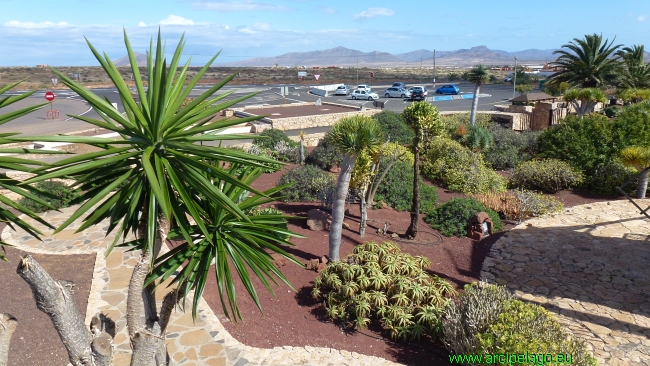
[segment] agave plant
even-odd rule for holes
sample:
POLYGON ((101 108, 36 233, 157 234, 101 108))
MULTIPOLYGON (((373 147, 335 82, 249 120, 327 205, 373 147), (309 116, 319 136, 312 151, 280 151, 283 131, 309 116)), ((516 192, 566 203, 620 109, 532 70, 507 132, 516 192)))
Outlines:
MULTIPOLYGON (((151 42, 147 63, 146 87, 125 31, 124 38, 139 102, 135 100, 129 87, 116 67, 106 54, 102 55, 87 41, 89 47, 116 88, 125 112, 121 113, 108 102, 60 72, 53 69, 63 83, 87 102, 99 114, 100 119, 83 116, 72 116, 94 126, 118 133, 118 139, 77 136, 9 137, 13 141, 39 141, 79 143, 97 147, 99 151, 71 157, 34 171, 39 175, 23 183, 28 184, 48 179, 66 177, 75 179, 74 187, 84 192, 76 202, 82 205, 54 232, 60 232, 85 214, 78 232, 109 219, 107 233, 116 232, 112 247, 133 232, 137 238, 128 244, 142 251, 129 284, 127 304, 127 326, 133 349, 132 364, 149 364, 152 359, 166 356, 164 334, 169 316, 179 298, 187 296, 190 289, 195 291, 194 301, 203 293, 208 266, 213 258, 217 264, 217 288, 223 302, 225 294, 236 319, 239 315, 234 295, 233 279, 227 266, 230 260, 250 296, 260 305, 250 279, 249 269, 267 285, 266 276, 275 275, 286 281, 273 266, 271 259, 264 249, 296 262, 288 254, 272 243, 280 242, 269 226, 274 219, 262 216, 254 219, 244 212, 244 208, 256 206, 250 201, 238 204, 228 190, 240 189, 251 192, 257 200, 268 195, 249 187, 255 173, 242 180, 222 165, 210 165, 213 160, 231 165, 261 167, 275 160, 219 146, 207 146, 210 142, 242 138, 236 135, 215 134, 230 126, 248 122, 255 118, 213 120, 215 114, 251 96, 225 100, 231 93, 214 94, 237 75, 231 75, 190 101, 189 94, 206 72, 218 53, 188 81, 189 60, 179 68, 185 40, 182 36, 168 64, 160 32, 156 43, 151 42), (183 271, 174 279, 179 286, 166 297, 160 310, 144 304, 155 304, 153 281, 164 271, 152 268, 173 227, 172 237, 185 240, 186 245, 155 263, 161 265, 182 264, 186 258, 191 272, 183 271), (239 235, 213 232, 215 226, 240 231, 239 235)), ((91 357, 87 339, 63 339, 64 345, 73 344, 84 353, 69 357, 72 365, 91 357)), ((198 301, 192 303, 195 315, 198 301)))

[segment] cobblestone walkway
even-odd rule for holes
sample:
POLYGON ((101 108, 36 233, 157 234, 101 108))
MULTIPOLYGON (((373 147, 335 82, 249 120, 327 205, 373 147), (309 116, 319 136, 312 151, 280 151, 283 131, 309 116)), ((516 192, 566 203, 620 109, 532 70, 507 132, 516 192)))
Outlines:
MULTIPOLYGON (((481 278, 490 282, 504 284, 522 299, 539 304, 558 315, 562 323, 588 342, 589 346, 601 365, 650 365, 650 223, 629 201, 611 201, 578 206, 568 209, 562 214, 530 220, 519 225, 496 242, 484 263, 481 278)), ((639 205, 644 208, 650 205, 650 200, 643 200, 639 205)))
MULTIPOLYGON (((274 365, 336 365, 385 366, 398 364, 380 358, 327 348, 303 347, 276 347, 272 349, 262 349, 245 346, 230 336, 203 298, 199 305, 199 316, 195 324, 192 319, 191 312, 185 313, 177 309, 173 314, 168 328, 167 341, 169 355, 177 365, 225 366, 274 365)), ((130 347, 125 319, 127 286, 139 252, 128 252, 122 248, 115 248, 109 256, 105 257, 106 248, 112 243, 113 235, 105 236, 106 225, 99 225, 88 229, 78 234, 73 233, 79 226, 79 221, 60 233, 52 236, 51 231, 29 219, 25 219, 45 234, 42 242, 31 237, 21 230, 15 232, 8 227, 0 234, 4 241, 14 245, 19 249, 32 253, 49 254, 97 254, 86 316, 86 325, 94 314, 101 311, 116 322, 116 335, 114 340, 115 358, 115 366, 129 365, 130 357, 130 347)), ((71 207, 58 212, 54 211, 43 214, 43 218, 56 227, 66 220, 76 207, 71 207)), ((157 292, 157 300, 161 301, 164 294, 164 285, 157 292)))

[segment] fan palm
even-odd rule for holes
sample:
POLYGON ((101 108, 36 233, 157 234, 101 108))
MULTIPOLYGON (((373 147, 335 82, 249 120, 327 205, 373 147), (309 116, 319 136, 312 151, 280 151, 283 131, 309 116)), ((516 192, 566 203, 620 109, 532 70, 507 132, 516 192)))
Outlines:
POLYGON ((345 155, 342 162, 336 188, 336 196, 332 211, 332 221, 330 226, 329 243, 329 257, 331 261, 339 261, 339 252, 341 241, 345 204, 349 189, 352 171, 358 156, 364 150, 373 155, 380 149, 384 139, 383 131, 381 126, 376 120, 366 116, 356 115, 356 116, 344 118, 334 125, 329 133, 330 139, 345 155))
POLYGON ((574 40, 562 46, 564 49, 553 52, 559 56, 553 65, 562 69, 549 77, 549 81, 556 80, 559 82, 567 82, 575 86, 580 86, 583 88, 593 88, 603 85, 615 75, 618 67, 618 57, 614 54, 622 45, 613 45, 614 39, 609 43, 607 39, 603 42, 602 35, 593 34, 591 35, 585 35, 583 39, 574 38, 574 40))
POLYGON ((475 88, 474 95, 472 103, 470 119, 470 126, 474 126, 475 122, 478 104, 478 100, 481 86, 489 81, 489 69, 481 64, 475 66, 469 71, 467 80, 475 84, 475 88))
MULTIPOLYGON (((236 307, 231 275, 223 266, 231 259, 250 296, 258 303, 257 295, 250 285, 250 276, 242 261, 249 265, 255 274, 263 280, 270 273, 279 274, 272 267, 270 256, 261 254, 262 247, 290 259, 289 255, 274 245, 261 245, 261 238, 269 235, 269 228, 262 223, 253 221, 225 190, 234 186, 260 196, 266 195, 249 187, 250 180, 240 181, 222 165, 211 165, 208 161, 218 161, 230 164, 262 167, 273 160, 218 146, 197 145, 196 143, 242 138, 236 135, 214 134, 227 127, 251 121, 256 118, 212 120, 216 113, 251 96, 225 100, 231 93, 213 95, 237 74, 231 75, 187 103, 187 97, 215 59, 216 55, 188 81, 187 76, 190 60, 178 69, 185 40, 181 37, 169 64, 164 57, 165 49, 159 32, 156 44, 151 42, 147 65, 147 85, 146 89, 128 38, 124 31, 124 38, 139 102, 135 101, 128 86, 107 54, 102 55, 87 41, 91 50, 116 87, 126 113, 120 113, 108 102, 75 82, 59 71, 53 70, 63 83, 89 103, 100 116, 101 120, 83 116, 74 116, 95 126, 113 131, 120 135, 120 139, 66 136, 10 137, 14 141, 46 141, 81 143, 97 147, 99 151, 71 157, 37 170, 38 176, 23 183, 27 184, 52 178, 69 177, 75 179, 75 187, 84 192, 76 202, 82 204, 55 232, 59 232, 86 214, 77 232, 109 219, 107 233, 117 231, 112 247, 131 232, 137 237, 129 244, 142 251, 129 285, 127 305, 127 326, 133 349, 132 364, 150 364, 155 354, 158 361, 166 355, 163 335, 169 314, 180 295, 185 296, 191 288, 202 294, 210 254, 221 267, 216 272, 219 293, 223 301, 224 289, 235 314, 239 314, 236 307), (172 256, 165 256, 167 265, 172 261, 183 262, 187 255, 199 261, 200 272, 184 273, 177 280, 181 286, 164 300, 160 314, 156 314, 153 284, 145 282, 172 226, 192 249, 174 251, 172 256), (245 240, 225 245, 226 236, 215 235, 214 228, 221 219, 232 225, 237 220, 245 240), (199 232, 204 239, 199 243, 193 244, 199 232)), ((194 315, 198 304, 196 300, 193 304, 194 315)))

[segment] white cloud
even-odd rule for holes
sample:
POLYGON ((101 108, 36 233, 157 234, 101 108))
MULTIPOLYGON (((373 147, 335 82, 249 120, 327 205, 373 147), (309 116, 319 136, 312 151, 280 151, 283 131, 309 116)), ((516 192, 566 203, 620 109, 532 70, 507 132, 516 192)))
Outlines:
POLYGON ((224 25, 224 29, 227 30, 231 29, 230 28, 228 25, 224 25))
POLYGON ((289 10, 286 6, 281 5, 264 3, 251 0, 242 0, 240 1, 211 1, 206 2, 198 1, 193 3, 193 6, 198 9, 203 9, 224 12, 249 11, 271 10, 282 11, 289 10))
POLYGON ((379 16, 391 16, 395 14, 395 11, 385 8, 369 8, 368 10, 362 11, 362 12, 358 14, 354 14, 354 18, 356 19, 363 18, 373 18, 379 16))
POLYGON ((139 28, 140 27, 146 27, 147 25, 145 22, 141 21, 138 23, 139 28))
POLYGON ((637 17, 637 21, 642 22, 643 22, 647 20, 647 16, 645 15, 641 15, 637 17))
POLYGON ((182 18, 184 17, 177 16, 172 14, 167 17, 167 18, 160 21, 161 26, 162 25, 193 25, 195 24, 193 20, 182 18))
POLYGON ((336 9, 335 9, 331 7, 326 7, 322 9, 322 12, 328 14, 333 14, 337 13, 336 9))
POLYGON ((15 28, 34 29, 42 28, 59 27, 64 27, 72 25, 65 22, 54 23, 48 21, 39 23, 29 22, 25 22, 15 21, 4 22, 4 26, 9 27, 15 28))
POLYGON ((269 24, 267 23, 256 23, 251 26, 240 28, 238 31, 245 34, 255 34, 263 32, 269 32, 272 30, 269 24))

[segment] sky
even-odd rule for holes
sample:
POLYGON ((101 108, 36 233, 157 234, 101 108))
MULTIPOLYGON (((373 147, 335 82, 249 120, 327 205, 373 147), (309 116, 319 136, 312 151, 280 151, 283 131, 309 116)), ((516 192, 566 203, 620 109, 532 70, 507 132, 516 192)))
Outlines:
POLYGON ((234 62, 248 58, 277 56, 289 52, 302 52, 327 49, 341 46, 366 52, 380 51, 398 54, 420 49, 449 51, 483 45, 489 48, 513 52, 528 49, 556 49, 576 38, 595 33, 624 45, 643 44, 650 50, 650 0, 534 1, 423 0, 412 2, 375 0, 371 1, 255 0, 28 0, 0 0, 0 66, 34 66, 39 63, 57 66, 91 66, 99 65, 85 42, 84 35, 98 51, 104 52, 113 60, 126 55, 123 33, 125 29, 135 52, 145 53, 159 29, 167 44, 167 52, 172 53, 183 33, 186 39, 184 54, 192 57, 191 65, 202 65, 220 50, 220 55, 214 64, 234 62))

